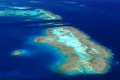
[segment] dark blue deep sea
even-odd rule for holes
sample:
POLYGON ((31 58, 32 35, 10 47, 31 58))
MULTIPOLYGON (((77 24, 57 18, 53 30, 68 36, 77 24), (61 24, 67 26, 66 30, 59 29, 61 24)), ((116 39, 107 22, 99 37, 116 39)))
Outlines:
MULTIPOLYGON (((32 9, 44 9, 59 15, 63 18, 63 20, 58 22, 64 23, 64 24, 73 26, 80 29, 84 32, 88 34, 92 39, 106 47, 112 50, 114 54, 114 58, 111 61, 111 67, 110 71, 106 74, 100 75, 85 75, 67 76, 61 75, 50 71, 49 66, 53 61, 54 63, 56 59, 57 61, 56 49, 52 48, 49 45, 47 46, 43 44, 36 44, 32 43, 32 37, 40 35, 44 35, 44 32, 41 31, 51 26, 30 26, 28 25, 46 23, 46 21, 22 21, 26 18, 22 17, 14 16, 9 17, 5 16, 4 17, 0 17, 0 80, 120 80, 120 63, 119 65, 120 57, 120 0, 31 0, 36 2, 29 2, 30 0, 0 0, 0 6, 25 6, 32 7, 32 9), (14 50, 18 50, 16 49, 27 49, 32 53, 28 56, 18 57, 11 56, 11 52, 14 50)), ((0 7, 0 10, 5 10, 9 8, 4 7, 0 7)), ((50 21, 53 22, 55 21, 50 21)))

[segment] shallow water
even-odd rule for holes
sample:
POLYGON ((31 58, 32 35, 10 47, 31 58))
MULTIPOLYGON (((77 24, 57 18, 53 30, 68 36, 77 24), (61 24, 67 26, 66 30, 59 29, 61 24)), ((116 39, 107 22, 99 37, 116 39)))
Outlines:
POLYGON ((26 19, 27 18, 21 17, 16 17, 18 16, 12 17, 0 17, 0 69, 0 76, 1 80, 53 80, 89 80, 119 80, 120 68, 119 70, 120 65, 115 63, 117 62, 115 61, 120 61, 119 56, 120 58, 119 51, 120 53, 119 47, 120 43, 120 39, 119 35, 120 35, 119 29, 120 23, 120 9, 120 1, 118 0, 113 0, 107 1, 100 0, 96 1, 94 0, 90 1, 84 0, 85 1, 73 0, 66 1, 62 0, 53 1, 51 0, 38 0, 34 2, 31 2, 23 0, 13 0, 9 1, 1 0, 0 3, 1 5, 0 10, 7 9, 11 6, 27 6, 32 8, 30 9, 36 9, 42 8, 57 14, 64 18, 63 19, 62 23, 63 22, 80 29, 86 33, 90 36, 96 41, 105 46, 111 49, 115 55, 113 61, 112 66, 108 74, 102 75, 85 75, 69 76, 65 76, 54 73, 49 70, 49 65, 56 60, 57 60, 57 56, 55 50, 49 46, 43 45, 40 48, 39 44, 33 44, 31 41, 34 36, 43 35, 45 35, 44 34, 43 30, 52 26, 31 26, 29 25, 41 23, 46 23, 46 21, 39 22, 35 21, 22 21, 26 19), (26 49, 30 50, 31 54, 31 56, 27 57, 11 57, 11 51, 15 50, 18 49, 26 49))

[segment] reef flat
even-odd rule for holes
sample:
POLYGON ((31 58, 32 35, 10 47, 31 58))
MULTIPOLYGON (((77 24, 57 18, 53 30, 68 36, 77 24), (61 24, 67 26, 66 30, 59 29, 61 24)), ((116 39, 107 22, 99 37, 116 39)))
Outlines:
POLYGON ((34 42, 45 43, 50 44, 58 49, 61 53, 61 55, 66 55, 68 59, 65 60, 60 62, 59 65, 55 64, 57 65, 54 70, 59 73, 72 75, 77 74, 103 74, 107 72, 110 67, 110 63, 109 59, 112 58, 112 54, 110 50, 91 40, 90 37, 81 31, 78 30, 72 27, 68 26, 62 26, 64 27, 60 27, 48 28, 47 31, 47 35, 45 36, 39 36, 34 39, 34 42))
MULTIPOLYGON (((17 9, 13 10, 8 9, 10 10, 1 10, 0 12, 0 16, 22 16, 34 19, 48 20, 60 20, 61 18, 61 17, 50 12, 43 9, 27 10, 22 9, 24 10, 19 9, 21 10, 15 10, 17 9)), ((16 7, 15 6, 15 8, 16 8, 16 7)))

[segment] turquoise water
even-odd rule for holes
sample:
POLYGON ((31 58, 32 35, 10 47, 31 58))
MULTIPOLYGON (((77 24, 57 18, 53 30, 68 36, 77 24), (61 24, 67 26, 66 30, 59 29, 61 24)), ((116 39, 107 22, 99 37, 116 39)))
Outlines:
POLYGON ((105 0, 99 1, 101 0, 95 1, 94 0, 90 1, 85 0, 83 1, 71 0, 67 1, 59 0, 55 1, 49 0, 38 0, 34 2, 30 2, 23 0, 15 0, 7 1, 3 0, 5 1, 0 1, 0 10, 5 10, 10 8, 10 6, 24 6, 33 7, 29 9, 36 9, 42 8, 57 14, 63 17, 63 21, 59 20, 53 21, 24 21, 22 21, 27 19, 27 18, 19 16, 10 16, 0 17, 0 80, 89 80, 120 80, 119 76, 120 68, 119 70, 120 65, 114 62, 119 61, 119 56, 120 58, 119 51, 120 40, 119 35, 120 35, 119 31, 120 21, 119 22, 120 16, 120 10, 119 12, 120 6, 119 7, 120 1, 115 0, 115 1, 111 0, 109 1, 105 0), (64 25, 69 25, 74 26, 77 28, 79 28, 91 36, 91 37, 105 46, 111 49, 115 55, 113 61, 112 67, 108 73, 104 75, 86 75, 68 76, 64 76, 50 71, 49 66, 53 61, 53 63, 57 60, 59 60, 58 55, 56 55, 56 50, 50 46, 49 46, 42 44, 37 44, 39 43, 33 44, 31 39, 35 36, 44 35, 44 30, 49 27, 53 27, 55 25, 45 26, 40 26, 36 24, 40 23, 39 24, 47 23, 48 22, 61 22, 68 23, 64 25), (11 52, 18 49, 26 49, 30 51, 31 56, 25 57, 26 56, 20 57, 11 56, 11 52), (32 26, 29 25, 34 25, 32 26))

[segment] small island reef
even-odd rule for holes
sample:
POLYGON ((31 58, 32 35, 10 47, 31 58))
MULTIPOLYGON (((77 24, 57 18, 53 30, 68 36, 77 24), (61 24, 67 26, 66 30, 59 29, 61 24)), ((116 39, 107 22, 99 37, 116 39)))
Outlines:
POLYGON ((54 66, 52 70, 59 73, 71 75, 78 74, 103 74, 107 72, 109 70, 110 66, 110 58, 112 58, 112 54, 110 50, 91 40, 89 36, 82 32, 83 31, 77 30, 77 29, 70 26, 62 26, 64 27, 60 27, 48 28, 47 31, 47 35, 45 36, 39 36, 34 39, 34 42, 44 43, 49 44, 53 46, 59 50, 61 54, 67 56, 67 59, 63 61, 59 62, 59 64, 57 64, 57 63, 52 66, 54 66))
MULTIPOLYGON (((61 17, 50 12, 43 9, 27 10, 23 9, 24 10, 20 9, 17 9, 19 10, 15 9, 12 10, 10 9, 6 10, 0 10, 0 16, 22 16, 20 17, 24 16, 22 17, 32 18, 32 20, 36 19, 43 20, 60 20, 61 18, 61 17)), ((14 8, 16 8, 15 6, 14 8)), ((23 6, 22 8, 24 8, 23 6)), ((17 6, 17 8, 18 8, 18 7, 17 6)))

